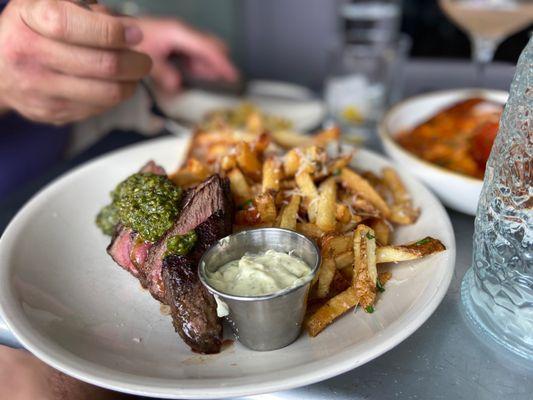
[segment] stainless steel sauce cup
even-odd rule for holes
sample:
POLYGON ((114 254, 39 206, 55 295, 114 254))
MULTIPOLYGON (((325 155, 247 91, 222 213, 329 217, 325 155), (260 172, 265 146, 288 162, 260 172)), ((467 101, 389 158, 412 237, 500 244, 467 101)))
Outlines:
POLYGON ((320 264, 320 252, 318 248, 311 240, 300 234, 290 230, 275 228, 262 228, 251 230, 243 231, 221 239, 204 254, 199 265, 199 274, 201 282, 213 295, 217 296, 228 305, 229 311, 228 319, 238 340, 246 346, 254 350, 264 351, 278 349, 286 346, 296 340, 300 333, 306 310, 307 297, 311 282, 316 273, 320 264), (272 250, 292 254, 300 258, 310 266, 311 272, 298 286, 282 291, 267 295, 257 296, 238 296, 224 293, 211 286, 207 274, 214 272, 229 261, 240 259, 246 252, 257 253, 272 250))

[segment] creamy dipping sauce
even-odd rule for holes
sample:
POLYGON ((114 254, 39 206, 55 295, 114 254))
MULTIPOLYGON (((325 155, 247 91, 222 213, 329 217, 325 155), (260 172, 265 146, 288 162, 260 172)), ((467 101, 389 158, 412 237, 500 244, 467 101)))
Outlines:
POLYGON ((220 267, 217 271, 207 274, 208 281, 215 289, 228 294, 242 296, 258 296, 271 294, 297 286, 311 273, 311 269, 307 263, 295 256, 271 250, 259 253, 247 253, 238 260, 231 261, 220 267))

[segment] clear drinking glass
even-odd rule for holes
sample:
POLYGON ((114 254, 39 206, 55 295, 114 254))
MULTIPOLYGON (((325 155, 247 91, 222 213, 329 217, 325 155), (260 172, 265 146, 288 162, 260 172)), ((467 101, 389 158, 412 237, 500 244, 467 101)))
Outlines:
POLYGON ((439 0, 440 6, 450 19, 466 32, 470 38, 472 47, 472 58, 476 66, 478 83, 482 83, 486 66, 492 61, 496 49, 503 40, 515 33, 527 27, 533 23, 533 1, 529 0, 439 0))
POLYGON ((368 139, 374 130, 376 123, 384 111, 391 103, 399 98, 401 93, 402 72, 411 44, 410 37, 401 34, 396 40, 388 42, 380 42, 362 39, 340 46, 332 50, 329 66, 329 72, 324 85, 324 95, 331 119, 341 126, 343 132, 349 140, 358 141, 368 139))
POLYGON ((509 98, 503 113, 498 133, 487 165, 482 193, 480 199, 475 224, 473 264, 464 277, 461 292, 463 305, 467 316, 479 330, 507 348, 533 362, 533 38, 531 38, 518 63, 509 98))

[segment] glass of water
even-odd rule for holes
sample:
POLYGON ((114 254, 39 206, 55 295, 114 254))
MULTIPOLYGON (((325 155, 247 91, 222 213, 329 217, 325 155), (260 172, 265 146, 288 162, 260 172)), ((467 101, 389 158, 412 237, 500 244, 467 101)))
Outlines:
POLYGON ((461 295, 467 317, 486 336, 530 361, 533 361, 533 112, 533 38, 531 38, 518 63, 509 98, 502 116, 499 130, 488 162, 482 191, 476 216, 472 268, 467 271, 462 283, 461 295))
POLYGON ((329 66, 329 72, 324 85, 324 95, 331 120, 341 126, 345 138, 355 141, 361 141, 370 138, 378 120, 389 105, 401 96, 402 73, 404 64, 411 46, 411 39, 406 35, 400 35, 396 40, 383 42, 361 38, 339 46, 332 50, 329 66))

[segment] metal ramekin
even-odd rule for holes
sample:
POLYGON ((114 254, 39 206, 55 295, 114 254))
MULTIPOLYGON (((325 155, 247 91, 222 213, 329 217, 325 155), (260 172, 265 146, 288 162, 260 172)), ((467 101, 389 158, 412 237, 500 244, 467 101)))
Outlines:
POLYGON ((317 271, 321 260, 320 252, 316 244, 301 234, 289 230, 277 228, 263 228, 244 231, 226 237, 220 240, 204 253, 199 265, 199 276, 202 283, 213 295, 217 296, 228 305, 229 311, 228 319, 238 340, 246 346, 254 350, 264 351, 278 349, 286 346, 296 340, 300 333, 306 310, 307 297, 311 282, 317 271), (227 294, 216 289, 209 284, 206 271, 213 272, 228 262, 240 258, 247 252, 256 253, 270 250, 293 254, 306 262, 311 268, 311 272, 298 286, 282 291, 267 295, 257 296, 239 296, 227 294))

